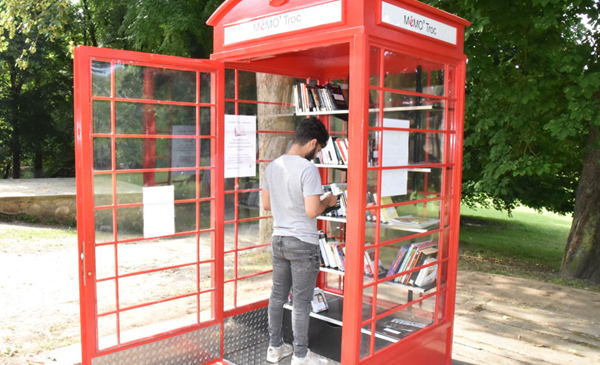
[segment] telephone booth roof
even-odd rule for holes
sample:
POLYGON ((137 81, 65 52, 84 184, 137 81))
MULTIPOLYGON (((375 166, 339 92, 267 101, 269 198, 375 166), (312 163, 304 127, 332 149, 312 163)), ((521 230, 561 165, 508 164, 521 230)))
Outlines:
POLYGON ((463 49, 464 27, 471 25, 468 21, 451 14, 414 0, 226 0, 210 17, 206 24, 214 27, 214 52, 210 58, 231 61, 243 61, 256 60, 276 54, 306 50, 321 45, 331 45, 347 42, 356 34, 364 34, 389 42, 398 43, 427 52, 442 54, 452 58, 463 58, 463 49))

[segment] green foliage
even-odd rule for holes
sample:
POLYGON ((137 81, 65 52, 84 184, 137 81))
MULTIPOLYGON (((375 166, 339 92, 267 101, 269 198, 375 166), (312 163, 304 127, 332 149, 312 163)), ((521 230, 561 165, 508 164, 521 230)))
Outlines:
POLYGON ((128 0, 117 2, 110 0, 88 0, 92 20, 98 35, 98 45, 108 47, 147 52, 201 58, 207 58, 212 51, 212 28, 208 27, 205 23, 208 18, 220 4, 222 0, 196 0, 180 1, 158 0, 146 1, 128 0))
POLYGON ((600 125, 600 107, 597 96, 600 91, 600 70, 598 62, 597 37, 600 33, 598 22, 598 3, 593 0, 570 2, 559 0, 534 0, 530 2, 492 2, 481 0, 436 0, 428 3, 464 17, 474 23, 466 29, 465 51, 468 57, 463 182, 464 201, 469 204, 481 204, 511 211, 519 203, 538 209, 546 208, 551 211, 563 213, 573 212, 575 193, 581 171, 587 136, 592 125, 600 125), (580 18, 585 14, 590 19, 589 28, 583 25, 580 18))

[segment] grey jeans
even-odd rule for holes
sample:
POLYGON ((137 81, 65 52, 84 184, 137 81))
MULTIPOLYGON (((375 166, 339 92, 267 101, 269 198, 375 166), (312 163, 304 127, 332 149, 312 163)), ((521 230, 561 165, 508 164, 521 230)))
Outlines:
POLYGON ((310 305, 320 265, 319 258, 319 246, 305 242, 294 237, 280 236, 273 236, 272 243, 273 284, 268 309, 268 327, 270 338, 270 345, 277 347, 283 344, 282 322, 283 318, 283 304, 287 302, 290 289, 292 289, 293 308, 292 315, 292 327, 294 338, 294 354, 298 357, 305 357, 308 349, 308 336, 310 305))

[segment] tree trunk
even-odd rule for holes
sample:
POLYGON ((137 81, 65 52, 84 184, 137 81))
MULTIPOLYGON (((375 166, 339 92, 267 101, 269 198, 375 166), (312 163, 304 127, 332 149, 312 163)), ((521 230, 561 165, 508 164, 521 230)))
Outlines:
MULTIPOLYGON (((257 73, 257 90, 258 100, 279 101, 285 103, 289 103, 292 99, 287 97, 291 95, 293 83, 291 78, 272 74, 257 73)), ((295 130, 295 117, 291 115, 285 117, 281 114, 290 114, 288 108, 273 104, 259 104, 257 121, 258 129, 271 131, 282 130, 295 130)), ((268 146, 270 147, 277 143, 276 139, 281 138, 281 135, 276 133, 265 133, 259 135, 258 146, 258 160, 271 159, 278 157, 270 153, 264 147, 268 146), (263 146, 263 150, 259 149, 263 146)), ((264 219, 260 221, 260 228, 259 239, 261 243, 270 242, 273 229, 272 222, 264 219)), ((260 184, 262 184, 262 177, 267 164, 259 164, 259 172, 260 184)), ((261 203, 260 210, 260 216, 268 215, 271 213, 263 211, 261 203)), ((277 151, 284 153, 288 151, 277 151)))
POLYGON ((597 127, 592 127, 587 142, 587 151, 584 162, 583 169, 576 194, 576 199, 572 225, 565 250, 561 267, 561 272, 563 276, 589 280, 600 284, 600 150, 597 146, 599 131, 597 127))
POLYGON ((13 171, 13 179, 20 179, 21 161, 21 154, 20 135, 20 131, 18 119, 13 126, 13 130, 11 144, 12 159, 13 171))
POLYGON ((34 159, 34 178, 42 178, 43 176, 43 153, 42 146, 38 145, 35 146, 34 159))

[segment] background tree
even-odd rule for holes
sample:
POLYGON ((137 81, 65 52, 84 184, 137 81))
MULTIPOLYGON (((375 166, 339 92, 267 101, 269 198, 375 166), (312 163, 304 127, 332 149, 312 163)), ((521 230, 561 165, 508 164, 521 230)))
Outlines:
POLYGON ((573 227, 565 251, 562 272, 566 275, 600 282, 600 228, 600 175, 597 130, 600 123, 600 106, 598 98, 600 87, 600 71, 598 62, 599 6, 596 0, 536 0, 513 2, 491 2, 483 0, 430 0, 430 4, 459 15, 474 22, 466 31, 465 51, 468 56, 463 185, 464 201, 469 204, 480 204, 510 211, 518 204, 561 213, 574 213, 573 227), (584 15, 590 20, 586 27, 581 21, 584 15))

